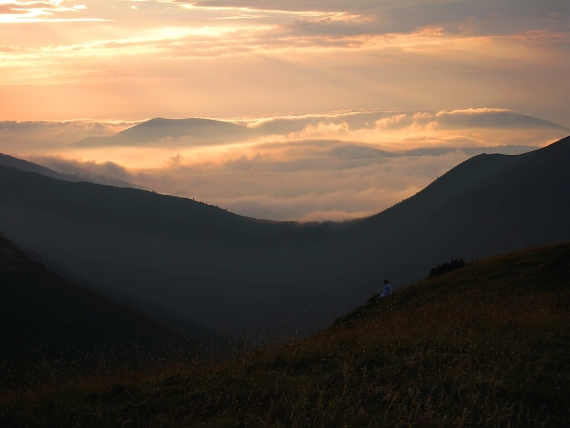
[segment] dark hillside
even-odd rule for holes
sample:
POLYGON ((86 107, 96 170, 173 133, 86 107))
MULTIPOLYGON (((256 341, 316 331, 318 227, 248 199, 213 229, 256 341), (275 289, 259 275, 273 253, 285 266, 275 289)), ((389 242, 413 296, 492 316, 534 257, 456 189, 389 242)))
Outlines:
POLYGON ((467 261, 531 246, 570 240, 570 137, 546 147, 519 156, 479 155, 459 165, 414 196, 373 217, 346 223, 303 224, 256 220, 188 199, 172 197, 139 190, 61 181, 0 166, 0 223, 6 236, 17 244, 43 254, 77 274, 105 287, 136 296, 197 320, 217 330, 235 334, 244 328, 261 325, 272 334, 305 334, 323 327, 344 311, 354 308, 379 288, 381 279, 389 278, 397 289, 423 277, 430 268, 451 259, 462 258, 467 261))
POLYGON ((192 351, 207 345, 207 338, 195 338, 191 340, 164 327, 148 316, 77 285, 48 270, 41 264, 32 260, 6 239, 0 237, 0 344, 0 365, 3 371, 2 384, 13 382, 21 383, 50 370, 64 370, 69 365, 85 368, 94 364, 132 363, 136 364, 148 362, 164 354, 169 346, 192 351))
POLYGON ((292 222, 278 222, 258 220, 237 215, 217 207, 185 198, 163 195, 139 189, 114 187, 84 182, 75 183, 51 179, 11 168, 0 167, 0 195, 6 204, 17 204, 28 209, 38 209, 46 213, 52 213, 70 222, 78 221, 97 224, 114 229, 131 229, 136 232, 190 239, 204 239, 208 241, 244 245, 264 246, 278 235, 292 243, 300 237, 303 244, 308 232, 312 238, 318 237, 319 231, 327 226, 305 226, 292 222))
MULTIPOLYGON (((327 261, 320 255, 337 232, 338 226, 326 224, 303 225, 292 222, 276 222, 256 220, 236 215, 219 208, 188 199, 172 197, 135 189, 127 189, 84 183, 72 183, 49 179, 38 175, 0 167, 0 217, 5 225, 3 231, 9 238, 63 265, 77 274, 109 288, 135 295, 218 327, 234 326, 233 332, 259 321, 263 313, 272 316, 284 300, 306 288, 303 283, 293 289, 287 289, 292 278, 307 277, 303 272, 327 261)), ((294 312, 282 307, 288 313, 294 312)))
POLYGON ((126 372, 46 385, 20 391, 7 391, 0 395, 0 422, 7 426, 118 427, 128 424, 143 427, 175 426, 368 427, 462 427, 473 426, 514 427, 566 427, 570 425, 570 261, 570 243, 509 254, 473 263, 457 271, 426 279, 383 300, 373 298, 365 305, 339 319, 325 331, 313 337, 270 349, 264 347, 210 366, 165 367, 162 371, 150 373, 126 372))
MULTIPOLYGON (((384 275, 399 278, 418 278, 430 267, 452 258, 462 257, 467 260, 484 257, 530 246, 558 242, 570 239, 570 222, 565 220, 570 217, 570 169, 566 168, 570 160, 570 136, 542 149, 516 156, 496 155, 480 155, 463 162, 414 196, 377 215, 355 223, 353 234, 360 235, 367 233, 367 241, 361 240, 367 254, 359 254, 363 267, 361 271, 365 276, 380 259, 386 268, 384 275)), ((362 276, 363 281, 372 282, 375 278, 362 276)))
POLYGON ((187 340, 200 342, 209 351, 217 355, 222 354, 227 350, 229 338, 225 335, 214 331, 190 318, 175 313, 165 308, 139 298, 119 292, 115 290, 103 287, 84 278, 78 276, 64 267, 44 256, 38 253, 25 249, 20 249, 33 260, 42 264, 49 270, 53 272, 62 278, 74 283, 83 288, 88 289, 115 302, 129 307, 150 317, 157 322, 173 332, 182 334, 187 340))
POLYGON ((0 153, 0 166, 8 167, 27 172, 31 172, 59 180, 75 182, 90 182, 105 185, 109 185, 121 187, 138 187, 119 179, 110 178, 103 175, 91 174, 87 177, 69 174, 61 173, 40 165, 0 153))
POLYGON ((76 182, 81 181, 86 181, 78 177, 73 175, 60 173, 45 167, 4 154, 0 154, 0 165, 2 166, 14 168, 22 171, 31 172, 37 173, 48 177, 66 181, 72 181, 76 182))

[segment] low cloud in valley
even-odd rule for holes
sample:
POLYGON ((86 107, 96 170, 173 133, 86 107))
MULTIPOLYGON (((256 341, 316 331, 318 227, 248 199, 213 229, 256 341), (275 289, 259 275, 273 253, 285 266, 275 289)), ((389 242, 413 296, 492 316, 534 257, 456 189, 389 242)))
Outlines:
MULTIPOLYGON (((191 136, 169 137, 168 126, 160 128, 155 141, 142 140, 136 144, 130 139, 127 146, 109 146, 108 139, 102 138, 102 146, 81 147, 73 143, 87 137, 109 137, 112 129, 123 130, 132 124, 100 124, 10 123, 0 124, 0 130, 24 136, 30 141, 39 141, 47 130, 53 148, 30 144, 22 151, 15 150, 16 146, 4 143, 0 150, 41 164, 57 171, 99 181, 104 177, 162 193, 200 200, 247 216, 280 220, 341 220, 372 215, 414 194, 450 169, 471 156, 483 153, 519 154, 547 144, 567 135, 570 131, 556 124, 514 111, 483 108, 451 111, 361 111, 292 116, 234 119, 245 131, 242 139, 216 143, 191 136)), ((193 132, 191 126, 184 131, 193 132)))

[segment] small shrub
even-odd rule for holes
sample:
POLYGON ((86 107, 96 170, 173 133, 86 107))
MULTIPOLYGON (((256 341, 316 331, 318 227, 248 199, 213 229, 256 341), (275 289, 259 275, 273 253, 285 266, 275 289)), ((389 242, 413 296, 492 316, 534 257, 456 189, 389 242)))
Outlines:
POLYGON ((466 264, 462 258, 457 259, 451 259, 450 262, 446 262, 440 266, 439 264, 431 269, 429 275, 431 277, 454 271, 461 268, 466 266, 466 264))

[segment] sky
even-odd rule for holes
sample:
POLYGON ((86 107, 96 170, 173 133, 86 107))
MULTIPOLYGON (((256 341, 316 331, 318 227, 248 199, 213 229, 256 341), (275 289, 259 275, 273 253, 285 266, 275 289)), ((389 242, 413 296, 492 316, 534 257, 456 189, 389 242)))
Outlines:
POLYGON ((468 157, 483 152, 519 153, 551 143, 570 133, 570 3, 566 0, 330 0, 262 0, 158 1, 78 0, 24 1, 0 0, 0 152, 29 159, 61 171, 114 177, 159 192, 194 198, 246 215, 283 220, 339 220, 374 214, 413 194, 468 157), (212 143, 188 137, 143 142, 135 147, 105 144, 89 147, 74 144, 86 137, 111 135, 155 117, 176 118, 202 117, 237 123, 253 131, 246 135, 212 143))

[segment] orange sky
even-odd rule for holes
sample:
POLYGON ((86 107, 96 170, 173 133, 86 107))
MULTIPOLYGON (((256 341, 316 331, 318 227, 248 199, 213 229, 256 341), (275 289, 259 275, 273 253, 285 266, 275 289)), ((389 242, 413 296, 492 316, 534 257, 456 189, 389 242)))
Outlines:
POLYGON ((518 110, 570 127, 569 111, 570 31, 569 6, 566 0, 550 1, 547 10, 531 7, 545 2, 530 0, 524 7, 514 0, 441 1, 428 3, 420 1, 293 1, 289 0, 163 1, 71 0, 27 1, 0 0, 0 120, 137 119, 156 117, 230 117, 251 115, 300 114, 347 109, 450 109, 480 107, 498 107, 518 110))
POLYGON ((77 0, 26 1, 0 0, 0 151, 40 161, 55 167, 119 175, 124 179, 166 193, 193 196, 250 215, 284 219, 338 219, 370 214, 411 195, 473 152, 464 147, 540 146, 566 135, 567 130, 555 126, 499 123, 505 111, 543 119, 570 129, 570 2, 566 0, 429 0, 249 0, 161 1, 77 0), (89 135, 107 135, 159 115, 166 118, 211 117, 254 126, 261 122, 295 123, 247 141, 215 147, 159 143, 134 149, 125 147, 80 149, 69 145, 89 135), (374 150, 400 151, 449 147, 463 151, 428 157, 419 156, 378 160, 359 167, 330 155, 348 151, 354 154, 374 150), (469 120, 448 121, 460 117, 484 117, 492 122, 488 127, 469 120), (370 114, 371 124, 357 126, 349 118, 370 114), (317 189, 312 194, 305 184, 312 180, 317 189), (286 179, 279 168, 289 171, 286 179))

